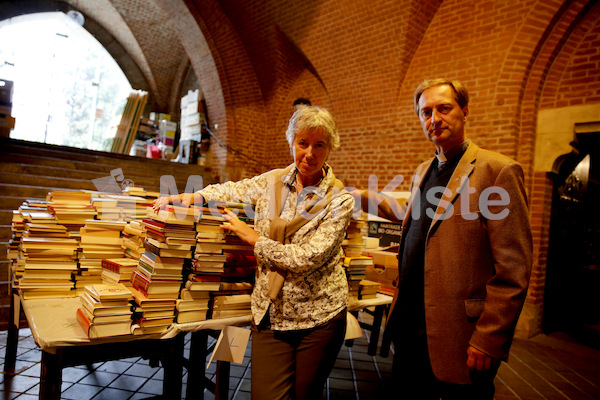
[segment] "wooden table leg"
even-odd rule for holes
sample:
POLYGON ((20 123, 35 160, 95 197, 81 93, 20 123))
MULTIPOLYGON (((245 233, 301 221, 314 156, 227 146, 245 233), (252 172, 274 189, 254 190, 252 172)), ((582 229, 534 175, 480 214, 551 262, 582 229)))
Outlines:
POLYGON ((207 349, 208 343, 208 333, 204 331, 191 332, 190 351, 188 363, 188 373, 187 382, 186 399, 203 400, 204 398, 204 390, 206 386, 205 382, 207 349))
POLYGON ((376 306, 373 315, 373 321, 371 329, 371 337, 368 348, 368 355, 373 356, 377 355, 377 349, 380 332, 383 316, 385 306, 381 305, 382 306, 376 306))
POLYGON ((42 350, 40 378, 40 385, 39 398, 42 400, 60 400, 61 396, 62 374, 62 351, 58 348, 56 354, 52 354, 42 350))
POLYGON ((163 398, 167 398, 180 399, 182 392, 183 360, 184 340, 185 334, 180 334, 172 339, 172 345, 170 349, 170 354, 166 355, 163 360, 164 369, 163 392, 163 398))
POLYGON ((7 334, 7 342, 5 352, 5 356, 4 371, 7 372, 13 371, 15 367, 18 344, 19 326, 21 306, 18 296, 12 292, 11 297, 9 317, 10 319, 7 334), (16 299, 19 304, 14 304, 16 299))
POLYGON ((221 361, 217 361, 216 379, 215 396, 215 400, 227 400, 229 393, 230 364, 229 362, 221 361))

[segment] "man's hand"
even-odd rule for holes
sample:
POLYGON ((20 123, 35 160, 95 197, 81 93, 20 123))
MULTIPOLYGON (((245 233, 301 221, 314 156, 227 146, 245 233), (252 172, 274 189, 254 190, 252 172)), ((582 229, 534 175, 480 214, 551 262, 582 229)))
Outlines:
POLYGON ((249 244, 254 245, 260 236, 255 230, 251 228, 244 222, 240 220, 234 213, 227 209, 225 209, 225 213, 223 215, 225 219, 229 224, 222 225, 222 228, 228 231, 233 232, 244 241, 249 244))
POLYGON ((494 366, 500 362, 496 359, 477 349, 470 345, 467 350, 468 358, 467 365, 470 370, 476 370, 481 371, 490 369, 494 366))

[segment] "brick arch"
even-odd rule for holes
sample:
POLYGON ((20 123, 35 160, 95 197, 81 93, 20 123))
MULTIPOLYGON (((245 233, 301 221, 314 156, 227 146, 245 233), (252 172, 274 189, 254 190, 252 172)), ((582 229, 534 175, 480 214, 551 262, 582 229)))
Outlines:
MULTIPOLYGON (((218 129, 212 129, 223 143, 256 159, 264 139, 262 133, 255 127, 263 125, 265 120, 260 89, 247 55, 234 28, 216 1, 206 1, 201 4, 192 1, 180 0, 156 0, 177 32, 194 69, 207 104, 208 116, 211 126, 218 125, 218 129)), ((251 160, 220 146, 216 142, 212 142, 210 159, 220 180, 237 179, 254 174, 261 167, 251 160)))
POLYGON ((547 75, 540 98, 540 108, 553 108, 578 105, 591 102, 600 104, 600 3, 596 2, 582 15, 581 22, 576 25, 562 49, 552 64, 547 75))
MULTIPOLYGON (((552 182, 544 172, 534 172, 534 157, 536 138, 537 115, 544 98, 555 99, 561 87, 561 78, 565 76, 569 67, 568 60, 572 60, 578 47, 584 44, 586 33, 598 27, 597 23, 600 7, 595 1, 580 0, 569 2, 555 2, 554 16, 545 27, 535 21, 545 20, 536 13, 549 11, 534 6, 528 18, 515 38, 529 37, 537 42, 529 58, 524 58, 517 62, 518 56, 506 61, 495 94, 494 104, 502 105, 511 91, 518 90, 518 99, 514 106, 515 126, 512 139, 515 157, 526 169, 526 178, 530 202, 530 217, 534 243, 534 262, 528 295, 520 324, 522 329, 530 336, 541 332, 541 327, 549 236, 550 214, 552 199, 552 182), (522 80, 509 80, 519 62, 524 71, 522 80)), ((524 42, 515 39, 508 54, 522 54, 524 42)), ((549 7, 550 2, 540 2, 549 7)), ((596 85, 600 88, 600 83, 596 78, 596 85)))
POLYGON ((531 12, 516 37, 507 54, 518 55, 523 53, 524 48, 534 48, 529 58, 513 56, 506 59, 501 72, 501 78, 496 85, 494 104, 503 104, 507 93, 517 89, 519 94, 515 109, 514 150, 514 154, 508 154, 528 168, 528 177, 533 173, 533 162, 535 142, 535 130, 538 111, 543 88, 548 80, 548 75, 554 63, 565 47, 566 42, 588 12, 594 1, 584 0, 578 0, 570 2, 554 1, 553 3, 541 0, 540 7, 531 7, 531 12), (538 22, 544 20, 550 6, 556 6, 553 10, 554 16, 545 27, 538 22), (512 78, 517 69, 523 69, 523 76, 522 80, 512 78))

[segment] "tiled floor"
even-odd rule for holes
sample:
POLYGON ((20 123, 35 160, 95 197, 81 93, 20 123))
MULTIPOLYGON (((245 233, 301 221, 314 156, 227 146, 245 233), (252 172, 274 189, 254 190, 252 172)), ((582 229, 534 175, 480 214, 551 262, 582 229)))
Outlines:
MULTIPOLYGON (((573 342, 566 337, 558 335, 547 336, 541 335, 529 340, 515 340, 509 362, 501 365, 496 381, 496 400, 563 399, 600 399, 600 351, 573 342)), ((150 366, 146 360, 134 358, 63 369, 62 398, 80 400, 95 399, 150 399, 162 393, 162 368, 150 366)), ((352 347, 343 347, 328 381, 323 399, 381 399, 381 381, 388 375, 391 368, 391 358, 373 357, 367 355, 368 331, 365 336, 355 341, 352 347)), ((36 346, 28 329, 21 329, 20 334, 16 370, 14 375, 0 374, 0 399, 36 399, 38 394, 41 352, 36 346)), ((248 347, 244 364, 231 364, 230 399, 250 399, 250 368, 248 347)), ((0 371, 3 371, 6 332, 0 332, 0 371)), ((207 372, 214 376, 216 366, 214 361, 207 372)), ((214 399, 213 395, 206 390, 204 399, 214 399)), ((185 394, 186 375, 183 376, 185 394)), ((190 348, 188 336, 186 348, 190 348)), ((367 320, 369 315, 361 314, 367 320)))

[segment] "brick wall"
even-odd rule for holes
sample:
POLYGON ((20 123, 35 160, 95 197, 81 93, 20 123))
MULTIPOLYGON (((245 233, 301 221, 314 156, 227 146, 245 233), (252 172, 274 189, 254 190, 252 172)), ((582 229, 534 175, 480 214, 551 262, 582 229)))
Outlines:
MULTIPOLYGON (((262 163, 237 170, 237 177, 250 176, 268 169, 287 165, 291 160, 284 134, 293 99, 307 96, 316 105, 326 106, 337 117, 343 146, 329 160, 338 176, 353 186, 366 187, 369 175, 377 175, 380 190, 399 173, 406 179, 398 188, 406 191, 410 176, 417 165, 432 154, 433 147, 425 141, 412 105, 412 92, 422 79, 441 76, 458 78, 466 83, 471 95, 468 135, 480 145, 515 158, 524 165, 531 204, 536 256, 526 314, 530 315, 526 335, 539 331, 542 310, 552 185, 543 172, 533 174, 533 161, 536 137, 536 118, 539 108, 599 102, 599 70, 598 7, 594 1, 537 0, 473 2, 453 1, 378 1, 375 8, 372 3, 338 0, 298 2, 249 0, 244 2, 201 0, 187 0, 187 4, 211 45, 207 49, 217 61, 217 73, 210 76, 221 84, 227 124, 224 136, 235 138, 234 145, 262 163)), ((227 154, 225 168, 234 169, 248 160, 227 154)))
MULTIPOLYGON (((528 304, 538 307, 532 311, 539 318, 542 303, 547 243, 550 183, 542 171, 533 171, 537 113, 540 109, 600 102, 600 4, 592 0, 494 0, 490 1, 428 0, 380 0, 371 3, 352 0, 310 0, 296 3, 286 0, 154 0, 151 8, 141 1, 110 0, 131 30, 123 30, 122 20, 110 31, 133 55, 160 104, 172 99, 174 80, 186 62, 180 57, 169 61, 169 42, 178 39, 196 74, 207 103, 209 121, 220 126, 213 131, 227 145, 249 157, 211 143, 210 161, 219 180, 240 179, 292 162, 284 135, 294 98, 309 97, 315 105, 326 106, 337 118, 343 147, 329 158, 337 175, 356 187, 366 187, 369 175, 377 175, 380 190, 399 173, 406 178, 399 188, 405 191, 414 168, 433 153, 433 147, 425 141, 412 105, 412 91, 422 79, 443 76, 464 80, 471 93, 468 135, 481 146, 501 152, 523 163, 532 209, 536 258, 528 304), (138 40, 138 51, 133 52, 132 37, 138 40), (157 31, 157 25, 174 33, 157 31)), ((97 13, 97 20, 106 27, 111 14, 87 5, 88 14, 97 13)), ((180 52, 179 43, 172 50, 180 52)))

